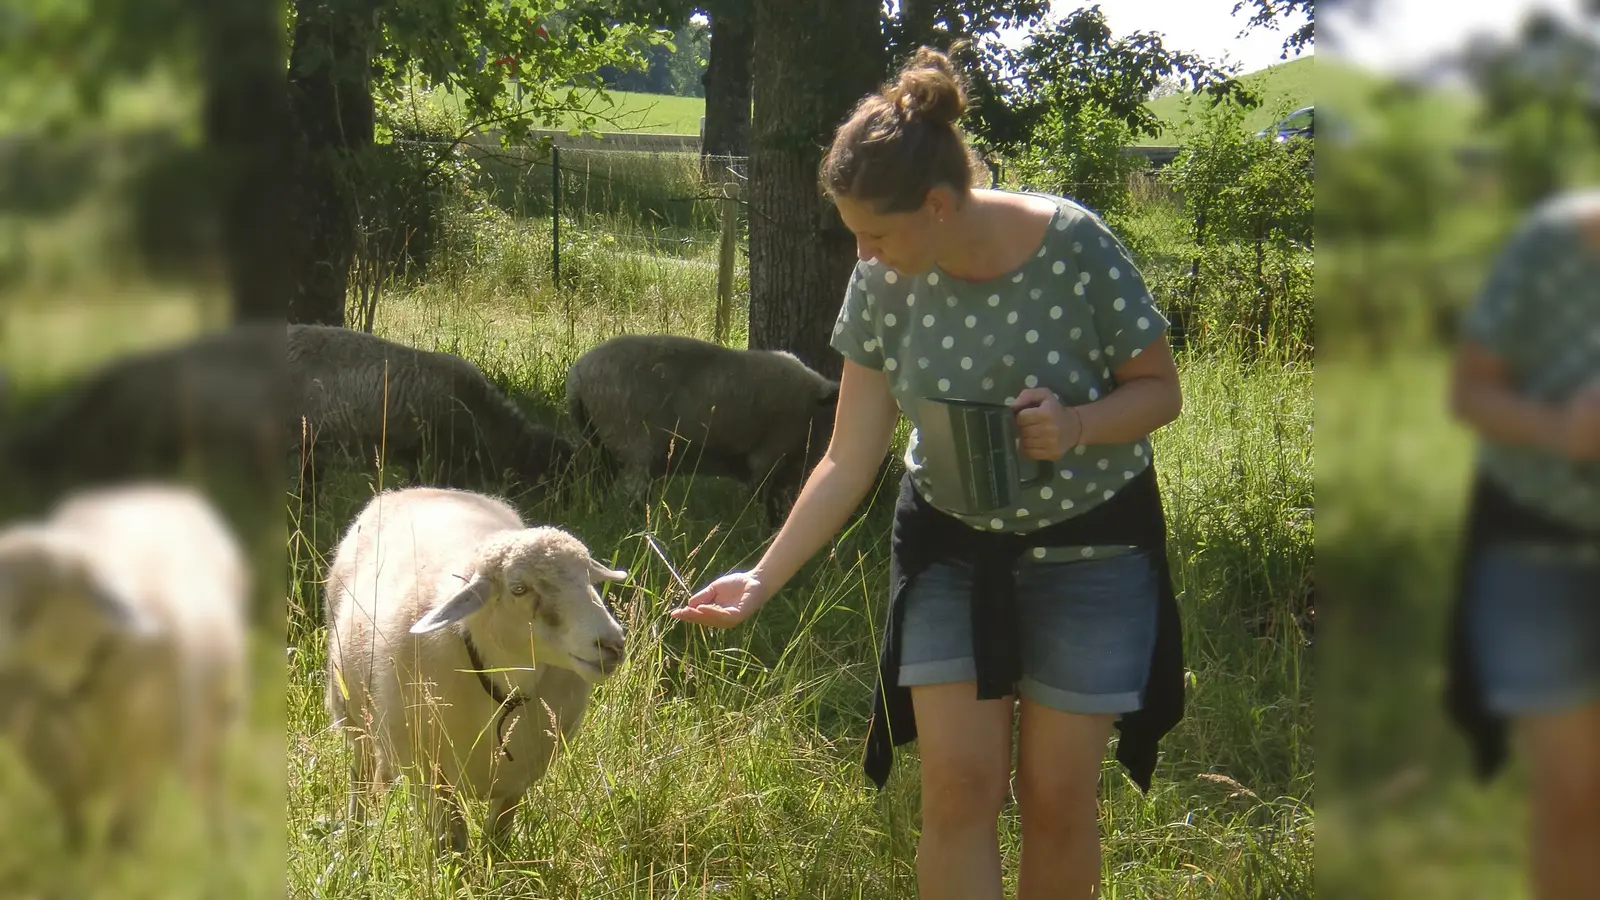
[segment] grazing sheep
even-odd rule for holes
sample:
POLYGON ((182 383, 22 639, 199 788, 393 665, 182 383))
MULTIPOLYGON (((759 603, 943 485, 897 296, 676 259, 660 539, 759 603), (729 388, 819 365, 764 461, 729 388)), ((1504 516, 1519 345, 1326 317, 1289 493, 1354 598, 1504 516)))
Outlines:
MULTIPOLYGON (((85 486, 118 484, 137 479, 197 478, 218 494, 247 489, 241 510, 260 510, 260 503, 280 498, 283 487, 281 413, 284 336, 282 324, 248 324, 202 334, 194 338, 113 358, 76 382, 59 400, 14 421, 0 440, 0 462, 13 471, 7 487, 47 499, 85 486)), ((27 495, 18 505, 35 506, 39 497, 27 495)))
POLYGON ((370 463, 381 454, 415 471, 423 458, 431 456, 442 464, 441 484, 456 487, 480 487, 507 471, 529 483, 545 484, 571 461, 571 444, 549 431, 534 425, 470 362, 452 354, 422 350, 358 331, 321 325, 289 325, 287 355, 291 406, 288 428, 290 446, 314 468, 320 469, 328 449, 370 463), (302 437, 308 432, 317 449, 302 453, 302 437))
POLYGON ((110 842, 123 846, 138 835, 161 778, 173 770, 183 775, 215 826, 221 813, 220 772, 225 745, 240 716, 245 689, 247 571, 239 547, 210 505, 189 488, 146 483, 81 492, 65 499, 47 520, 12 525, 0 532, 0 684, 7 693, 0 725, 58 806, 68 843, 80 847, 104 814, 110 842))
POLYGON ((831 432, 839 385, 815 372, 787 352, 733 349, 691 338, 666 335, 625 335, 606 340, 582 355, 570 369, 565 391, 570 413, 588 439, 601 447, 608 468, 620 463, 633 476, 659 477, 676 471, 736 477, 750 484, 760 483, 770 522, 776 523, 805 476, 826 449, 831 432))
POLYGON ((326 702, 334 727, 343 730, 352 749, 350 818, 363 819, 362 787, 409 773, 425 804, 436 837, 455 851, 466 850, 466 826, 460 803, 463 795, 489 802, 485 835, 496 841, 532 783, 543 775, 561 741, 576 734, 589 701, 590 685, 611 675, 624 658, 623 632, 592 585, 628 576, 598 564, 580 540, 554 527, 526 527, 516 512, 501 500, 472 492, 414 487, 378 494, 359 514, 340 543, 328 574, 328 672, 326 702))

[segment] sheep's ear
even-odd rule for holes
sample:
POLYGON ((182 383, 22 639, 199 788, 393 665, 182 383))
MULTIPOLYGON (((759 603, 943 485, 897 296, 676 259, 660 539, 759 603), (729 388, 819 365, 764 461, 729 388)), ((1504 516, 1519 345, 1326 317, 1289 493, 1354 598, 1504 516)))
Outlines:
POLYGON ((152 618, 141 611, 120 592, 106 585, 91 583, 88 595, 95 609, 104 615, 115 629, 127 632, 135 636, 146 636, 154 633, 157 629, 155 622, 152 618))
POLYGON ((831 383, 824 391, 818 400, 818 406, 825 406, 831 405, 837 402, 839 394, 839 385, 836 383, 831 383))
POLYGON ((455 594, 419 619, 409 630, 412 634, 423 634, 437 630, 460 621, 480 609, 488 600, 492 592, 492 582, 478 572, 455 594))
POLYGON ((624 570, 610 570, 591 558, 590 563, 590 575, 592 584, 604 581, 624 581, 628 576, 628 572, 624 570))

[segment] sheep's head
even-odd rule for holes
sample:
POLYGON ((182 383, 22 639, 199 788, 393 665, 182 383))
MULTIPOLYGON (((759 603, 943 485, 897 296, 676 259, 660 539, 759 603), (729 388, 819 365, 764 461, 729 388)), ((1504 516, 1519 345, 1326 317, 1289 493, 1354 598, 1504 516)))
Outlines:
POLYGON ((539 527, 508 532, 491 538, 480 547, 470 571, 443 575, 437 605, 410 628, 413 634, 429 633, 458 622, 468 622, 475 640, 513 650, 527 639, 536 662, 570 669, 591 682, 610 676, 624 659, 623 628, 608 611, 594 585, 602 581, 626 579, 626 571, 610 570, 593 559, 583 542, 555 527, 539 527))
POLYGON ((65 691, 77 682, 90 663, 96 645, 108 635, 120 633, 137 637, 152 633, 154 624, 93 569, 84 549, 75 538, 38 525, 18 525, 0 532, 0 669, 26 672, 53 690, 65 691))

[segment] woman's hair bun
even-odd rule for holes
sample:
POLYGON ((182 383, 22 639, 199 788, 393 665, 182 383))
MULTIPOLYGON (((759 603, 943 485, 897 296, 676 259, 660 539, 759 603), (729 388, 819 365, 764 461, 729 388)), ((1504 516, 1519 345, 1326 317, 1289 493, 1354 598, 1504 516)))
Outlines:
POLYGON ((953 125, 960 120, 967 106, 965 89, 948 57, 939 51, 925 46, 919 48, 914 55, 900 70, 897 81, 886 90, 885 98, 894 104, 906 121, 921 121, 946 125, 953 125))

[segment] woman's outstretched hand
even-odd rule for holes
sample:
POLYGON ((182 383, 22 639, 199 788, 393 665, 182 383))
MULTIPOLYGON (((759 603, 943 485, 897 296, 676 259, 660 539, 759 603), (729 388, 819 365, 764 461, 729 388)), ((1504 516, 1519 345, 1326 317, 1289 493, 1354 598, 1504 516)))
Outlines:
POLYGON ((756 612, 768 599, 767 589, 751 572, 734 572, 717 579, 690 597, 685 606, 669 611, 672 618, 716 628, 729 628, 740 624, 756 612))

